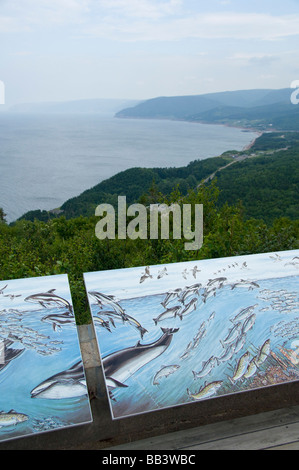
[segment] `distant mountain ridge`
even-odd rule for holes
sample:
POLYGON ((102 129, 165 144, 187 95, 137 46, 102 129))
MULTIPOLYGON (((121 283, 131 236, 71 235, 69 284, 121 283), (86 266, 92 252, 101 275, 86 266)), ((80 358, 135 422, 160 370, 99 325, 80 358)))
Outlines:
POLYGON ((242 90, 212 93, 200 95, 177 96, 169 97, 159 97, 141 102, 134 106, 122 109, 114 115, 119 118, 175 119, 199 122, 227 124, 243 127, 252 127, 264 130, 272 126, 281 130, 299 130, 299 107, 292 104, 290 99, 293 91, 290 87, 283 89, 264 89, 242 90))

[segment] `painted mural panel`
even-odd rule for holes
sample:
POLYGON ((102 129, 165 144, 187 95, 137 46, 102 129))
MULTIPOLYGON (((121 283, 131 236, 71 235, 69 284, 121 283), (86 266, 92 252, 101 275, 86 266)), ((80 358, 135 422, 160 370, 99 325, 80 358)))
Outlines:
POLYGON ((206 260, 89 273, 85 273, 84 277, 101 357, 112 418, 115 419, 239 392, 299 380, 299 250, 206 260))
POLYGON ((46 432, 92 421, 85 377, 77 331, 67 275, 57 275, 0 282, 0 442, 6 440, 38 433, 46 432))

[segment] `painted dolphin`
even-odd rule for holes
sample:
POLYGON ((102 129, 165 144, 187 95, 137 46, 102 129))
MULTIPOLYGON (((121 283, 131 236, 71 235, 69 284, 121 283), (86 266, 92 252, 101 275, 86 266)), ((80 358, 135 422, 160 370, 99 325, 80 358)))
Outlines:
POLYGON ((79 397, 87 394, 86 381, 82 361, 79 361, 70 368, 54 375, 42 382, 31 391, 31 397, 34 398, 59 399, 79 397))
POLYGON ((163 334, 157 341, 143 345, 138 342, 136 346, 117 351, 107 356, 103 360, 103 365, 105 373, 106 381, 111 381, 122 384, 137 371, 148 363, 164 353, 169 346, 172 340, 173 334, 180 329, 171 329, 161 328, 163 334))
POLYGON ((62 325, 63 325, 71 323, 71 324, 75 323, 75 319, 74 317, 70 317, 69 312, 65 312, 62 314, 51 314, 46 316, 41 319, 41 321, 49 323, 51 323, 54 331, 58 331, 57 330, 62 328, 61 324, 62 325))
POLYGON ((41 304, 40 305, 45 308, 62 307, 67 308, 70 313, 74 313, 72 307, 69 302, 65 299, 53 293, 57 289, 50 289, 50 290, 44 293, 39 293, 31 295, 25 298, 24 300, 28 302, 41 304))
POLYGON ((183 318, 183 317, 192 311, 196 310, 198 299, 195 297, 190 300, 190 301, 185 307, 184 309, 178 312, 178 315, 181 321, 183 318))
POLYGON ((259 288, 260 286, 256 282, 242 279, 238 282, 238 281, 230 286, 232 290, 237 287, 247 287, 249 291, 250 290, 251 290, 255 287, 259 288))
POLYGON ((94 291, 90 291, 88 292, 91 297, 96 300, 97 304, 102 308, 104 304, 105 305, 111 306, 120 317, 125 318, 126 316, 124 309, 122 308, 116 300, 115 296, 111 295, 104 294, 100 292, 94 291))
POLYGON ((174 299, 177 299, 179 296, 182 290, 181 288, 176 288, 178 289, 170 290, 166 293, 166 295, 164 299, 161 303, 164 308, 165 308, 168 303, 174 299))
POLYGON ((153 320, 155 323, 156 326, 158 322, 166 319, 173 318, 177 315, 178 315, 182 307, 179 305, 175 305, 175 306, 168 308, 166 308, 164 312, 161 313, 158 317, 154 318, 153 319, 153 320))

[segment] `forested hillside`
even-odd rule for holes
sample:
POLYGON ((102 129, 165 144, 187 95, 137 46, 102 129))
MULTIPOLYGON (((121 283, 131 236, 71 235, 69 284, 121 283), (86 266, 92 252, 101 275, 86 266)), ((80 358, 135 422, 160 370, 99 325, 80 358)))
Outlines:
MULTIPOLYGON (((218 201, 219 207, 225 203, 234 204, 241 200, 244 208, 244 214, 246 218, 257 217, 271 222, 277 217, 285 215, 293 220, 298 218, 299 210, 298 202, 299 198, 299 132, 272 132, 261 135, 250 149, 242 152, 231 151, 225 153, 221 156, 192 162, 185 167, 177 168, 134 168, 121 172, 86 191, 80 195, 65 202, 60 208, 57 215, 62 214, 67 218, 94 215, 96 206, 103 203, 108 203, 117 208, 117 196, 126 196, 128 205, 137 202, 151 203, 145 194, 153 190, 166 196, 170 194, 173 188, 179 185, 180 192, 184 195, 201 184, 211 176, 215 175, 220 193, 218 201)), ((46 220, 56 216, 58 212, 36 211, 31 211, 22 217, 28 220, 46 220)))
POLYGON ((299 150, 298 133, 278 134, 265 134, 257 140, 251 151, 252 156, 217 173, 217 184, 220 191, 219 204, 233 204, 240 200, 243 205, 246 217, 258 218, 270 222, 279 217, 285 216, 294 220, 299 218, 299 150))

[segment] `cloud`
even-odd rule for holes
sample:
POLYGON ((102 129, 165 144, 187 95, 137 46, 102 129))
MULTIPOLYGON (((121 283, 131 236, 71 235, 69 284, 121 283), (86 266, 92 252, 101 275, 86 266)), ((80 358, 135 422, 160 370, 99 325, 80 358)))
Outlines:
POLYGON ((270 65, 271 64, 280 60, 281 59, 277 55, 271 54, 256 53, 252 54, 240 53, 236 53, 232 56, 228 58, 237 61, 243 62, 249 65, 266 66, 270 65))
POLYGON ((278 16, 268 13, 244 13, 233 11, 207 11, 208 5, 201 2, 194 5, 192 11, 190 3, 183 0, 47 0, 11 0, 3 3, 1 7, 0 22, 0 32, 15 32, 46 31, 55 27, 59 27, 68 34, 68 26, 76 25, 76 32, 80 35, 123 41, 176 41, 186 39, 214 39, 255 40, 271 41, 294 36, 299 34, 299 14, 286 14, 278 16))
MULTIPOLYGON (((160 15, 155 11, 147 12, 143 9, 136 11, 130 16, 120 14, 116 16, 106 15, 104 19, 87 25, 84 29, 85 34, 125 41, 175 41, 189 38, 202 39, 255 39, 267 41, 279 39, 299 34, 299 15, 287 15, 279 17, 267 14, 223 13, 211 13, 182 16, 164 17, 160 10, 160 15)), ((124 10, 127 15, 129 10, 124 10)))
POLYGON ((17 19, 13 17, 7 16, 2 15, 1 17, 0 15, 0 33, 12 33, 27 32, 31 31, 31 28, 27 25, 23 23, 23 24, 17 19))
POLYGON ((87 17, 90 13, 90 9, 91 1, 89 0, 37 0, 24 0, 20 2, 17 0, 10 0, 9 2, 5 2, 1 5, 0 16, 0 33, 8 33, 31 32, 42 30, 46 30, 54 25, 66 25, 72 23, 82 23, 83 19, 87 17))
POLYGON ((159 19, 169 15, 173 15, 179 12, 182 5, 182 0, 170 0, 161 2, 150 0, 100 0, 98 3, 104 11, 105 8, 107 15, 112 14, 118 17, 120 16, 129 18, 159 19))

